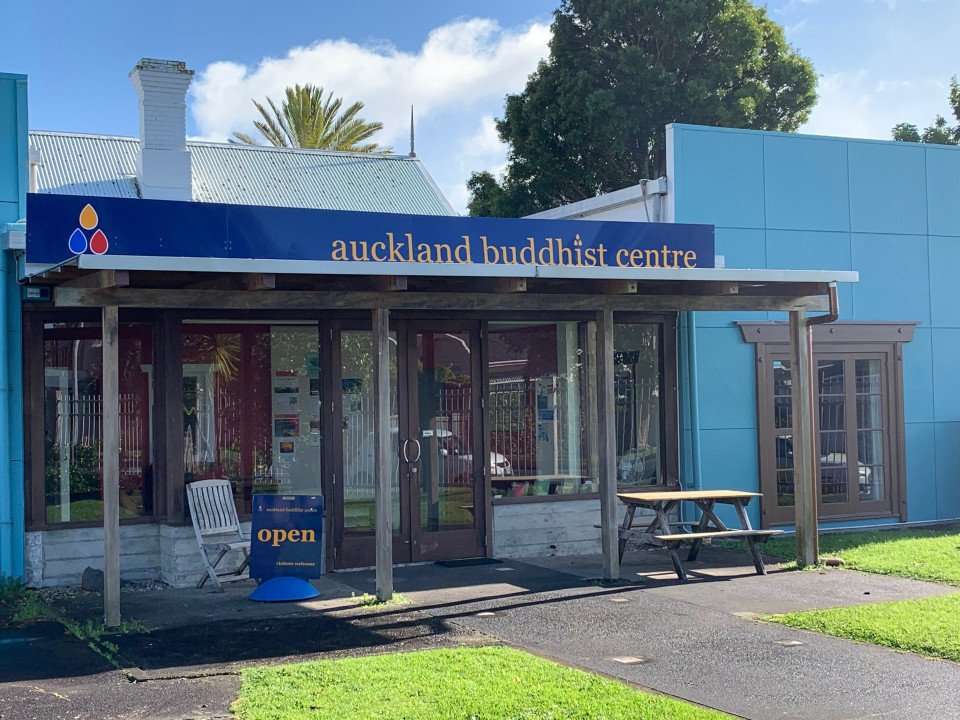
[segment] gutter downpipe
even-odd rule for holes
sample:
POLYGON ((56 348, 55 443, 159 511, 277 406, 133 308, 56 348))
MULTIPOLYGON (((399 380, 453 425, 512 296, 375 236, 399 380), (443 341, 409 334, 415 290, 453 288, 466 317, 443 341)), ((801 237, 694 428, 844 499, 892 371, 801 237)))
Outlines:
POLYGON ((693 489, 697 491, 702 490, 702 468, 701 457, 698 373, 696 329, 696 315, 695 311, 688 311, 686 333, 687 355, 688 394, 691 430, 691 459, 693 479, 693 489))
MULTIPOLYGON (((834 322, 839 318, 839 304, 837 287, 832 283, 829 288, 829 310, 826 314, 807 318, 805 322, 808 327, 834 322)), ((816 505, 817 501, 817 477, 813 478, 814 485, 812 489, 814 506, 813 521, 813 527, 810 528, 813 538, 815 560, 819 562, 819 512, 816 505)), ((813 430, 815 441, 818 433, 817 421, 818 419, 817 404, 814 400, 810 405, 812 413, 811 426, 813 430)), ((816 381, 811 384, 811 391, 816 399, 816 381)), ((812 337, 812 331, 809 337, 810 346, 809 351, 813 356, 812 337)), ((811 467, 816 467, 816 459, 811 467)), ((815 368, 816 366, 813 362, 810 367, 815 368)))

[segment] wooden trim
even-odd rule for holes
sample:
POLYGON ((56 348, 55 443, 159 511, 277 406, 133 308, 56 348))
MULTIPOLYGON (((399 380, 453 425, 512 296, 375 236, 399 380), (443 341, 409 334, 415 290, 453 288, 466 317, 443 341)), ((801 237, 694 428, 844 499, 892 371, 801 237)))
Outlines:
MULTIPOLYGON (((897 451, 897 466, 898 476, 895 483, 898 501, 894 511, 898 513, 901 522, 908 522, 906 476, 905 409, 903 372, 903 343, 894 343, 893 352, 889 355, 888 370, 890 376, 890 400, 888 404, 890 411, 890 432, 897 451)), ((891 489, 894 483, 890 483, 891 489)))
POLYGON ((182 343, 183 329, 180 315, 174 312, 164 312, 158 315, 155 330, 153 387, 154 403, 154 477, 157 490, 157 515, 169 523, 179 523, 184 521, 183 412, 183 382, 182 343))
MULTIPOLYGON (((815 346, 822 343, 901 343, 912 342, 918 322, 907 321, 898 323, 884 322, 837 322, 813 326, 813 338, 815 346)), ((744 342, 749 343, 786 344, 790 341, 788 324, 780 322, 737 322, 744 342)))
POLYGON ((24 314, 23 319, 22 358, 23 362, 24 440, 25 525, 29 531, 46 524, 44 423, 45 353, 43 330, 44 324, 41 316, 24 314))
POLYGON ((102 270, 90 274, 77 277, 62 283, 59 287, 94 289, 103 289, 129 286, 130 282, 129 272, 125 270, 102 270))
POLYGON ((824 296, 662 295, 624 295, 541 293, 483 293, 427 292, 384 293, 355 291, 275 291, 268 293, 224 290, 119 288, 107 289, 89 289, 56 287, 54 297, 57 307, 100 307, 105 306, 158 308, 266 310, 321 310, 348 309, 435 310, 439 305, 448 310, 454 310, 657 311, 691 310, 758 311, 804 310, 825 312, 829 310, 829 298, 824 296))
POLYGON ((482 482, 484 520, 483 525, 483 532, 485 551, 485 557, 493 558, 494 539, 493 534, 493 513, 492 509, 493 501, 489 459, 491 455, 492 447, 489 409, 487 405, 490 387, 489 360, 489 336, 488 321, 480 321, 479 375, 480 383, 480 400, 476 423, 481 434, 482 482))
POLYGON ((660 321, 660 378, 661 396, 660 439, 663 485, 680 485, 679 454, 679 439, 680 435, 679 416, 679 391, 677 329, 677 315, 673 315, 670 320, 664 319, 660 321))

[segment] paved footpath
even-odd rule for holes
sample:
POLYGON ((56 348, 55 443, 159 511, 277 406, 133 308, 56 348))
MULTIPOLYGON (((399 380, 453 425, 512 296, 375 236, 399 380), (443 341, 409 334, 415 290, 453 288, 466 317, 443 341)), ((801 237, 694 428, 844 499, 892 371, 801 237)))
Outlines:
MULTIPOLYGON (((745 557, 710 548, 690 567, 694 581, 678 584, 662 554, 630 553, 622 575, 632 583, 607 588, 590 581, 599 567, 599 558, 559 558, 452 568, 433 565, 397 568, 395 587, 415 604, 372 611, 357 608, 351 594, 373 591, 372 573, 356 571, 323 578, 321 600, 295 604, 257 604, 245 600, 251 588, 233 584, 223 595, 190 589, 123 593, 124 616, 145 622, 152 632, 112 638, 117 648, 98 653, 51 622, 0 632, 0 720, 148 718, 152 720, 210 720, 228 717, 242 668, 297 661, 501 641, 648 688, 751 719, 811 718, 826 720, 960 718, 960 665, 758 622, 754 614, 917 597, 956 591, 942 586, 848 571, 774 572, 762 578, 740 565, 745 557), (635 665, 615 661, 623 655, 643 660, 635 665)), ((70 599, 70 615, 80 621, 100 615, 97 595, 70 599)))
MULTIPOLYGON (((680 585, 660 568, 626 566, 623 575, 645 580, 639 585, 609 588, 581 582, 596 572, 600 560, 552 558, 535 565, 517 562, 470 568, 473 587, 444 578, 446 567, 419 570, 416 584, 434 588, 425 592, 404 591, 423 612, 556 659, 740 716, 760 720, 784 719, 853 720, 873 718, 914 720, 960 718, 960 665, 756 621, 751 614, 909 598, 957 591, 937 585, 843 570, 819 572, 773 572, 764 578, 752 574, 752 567, 737 567, 713 573, 712 578, 680 585), (638 664, 623 664, 612 659, 627 655, 644 660, 638 664), (569 573, 581 579, 580 584, 565 583, 558 576, 569 573), (482 582, 482 570, 487 571, 489 585, 482 582)), ((401 589, 407 583, 405 568, 397 570, 401 589)))

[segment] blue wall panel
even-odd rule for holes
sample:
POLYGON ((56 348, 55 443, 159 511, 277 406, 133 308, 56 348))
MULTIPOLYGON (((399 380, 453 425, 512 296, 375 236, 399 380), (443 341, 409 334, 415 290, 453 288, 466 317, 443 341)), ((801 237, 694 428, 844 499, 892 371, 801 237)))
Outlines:
MULTIPOLYGON (((798 269, 811 268, 829 270, 852 270, 850 233, 840 232, 825 232, 781 230, 766 230, 766 248, 767 268, 776 269, 798 269)), ((841 283, 838 288, 839 300, 842 320, 848 320, 854 317, 852 286, 848 283, 841 283)), ((770 313, 770 319, 786 321, 786 313, 770 313)))
MULTIPOLYGON (((935 236, 930 235, 929 241, 931 323, 936 327, 960 327, 960 282, 958 282, 958 270, 960 270, 960 237, 935 236)), ((955 207, 960 208, 960 195, 955 200, 955 207)), ((960 169, 958 169, 958 178, 960 178, 960 169)), ((910 292, 909 287, 904 290, 910 292)))
POLYGON ((960 422, 936 423, 936 492, 938 517, 942 519, 953 519, 960 518, 960 462, 960 422))
POLYGON ((952 147, 927 147, 926 152, 926 172, 928 200, 928 232, 932 235, 945 235, 960 236, 960 199, 958 199, 957 184, 960 177, 960 149, 952 147))
POLYGON ((957 370, 960 359, 960 330, 935 328, 931 331, 932 337, 932 359, 934 382, 934 417, 937 422, 960 422, 960 374, 957 370))
POLYGON ((909 321, 930 322, 929 273, 927 239, 925 235, 853 234, 852 239, 852 267, 860 273, 860 280, 853 288, 853 301, 858 320, 909 321))
POLYGON ((740 131, 674 126, 680 132, 675 135, 675 150, 678 165, 682 167, 682 172, 675 172, 676 201, 683 204, 676 210, 686 218, 685 222, 704 223, 736 228, 751 227, 764 228, 763 173, 763 139, 759 134, 740 131))
POLYGON ((728 328, 697 328, 697 343, 700 356, 699 369, 700 423, 702 429, 735 428, 756 429, 756 376, 751 370, 756 358, 754 346, 743 342, 738 328, 732 326, 728 328), (737 372, 731 372, 730 368, 743 368, 737 372))
POLYGON ((914 481, 907 481, 907 512, 909 521, 925 521, 937 519, 937 495, 935 491, 936 466, 935 423, 907 423, 905 427, 905 438, 908 449, 906 460, 907 478, 914 481))
POLYGON ((925 150, 922 146, 898 143, 852 141, 848 143, 849 154, 851 230, 855 232, 883 233, 926 234, 927 227, 925 150))
POLYGON ((906 423, 923 422, 932 422, 934 418, 933 357, 932 342, 932 332, 930 328, 921 326, 916 329, 913 341, 903 345, 904 419, 906 423))
MULTIPOLYGON (((717 429, 701 431, 701 443, 703 479, 703 488, 708 489, 729 489, 749 491, 756 491, 758 487, 757 436, 755 429, 717 429)), ((722 521, 735 527, 739 525, 735 512, 726 506, 719 514, 722 521)), ((748 507, 751 523, 758 527, 760 519, 759 505, 752 501, 748 507)))
POLYGON ((775 135, 764 135, 764 171, 766 206, 766 227, 771 228, 785 228, 809 230, 847 231, 850 225, 846 143, 837 140, 775 135))
MULTIPOLYGON (((766 246, 764 230, 717 227, 715 233, 716 254, 724 256, 725 267, 736 268, 766 268, 766 246)), ((698 327, 728 327, 738 321, 756 321, 766 319, 766 313, 746 312, 723 312, 703 311, 696 314, 698 327)))

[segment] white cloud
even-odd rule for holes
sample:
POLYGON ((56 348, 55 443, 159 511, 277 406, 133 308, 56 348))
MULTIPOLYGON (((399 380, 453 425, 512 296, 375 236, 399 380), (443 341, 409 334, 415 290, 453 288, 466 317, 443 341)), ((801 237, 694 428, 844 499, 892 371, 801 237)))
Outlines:
POLYGON ((819 100, 812 113, 810 120, 800 131, 805 133, 890 140, 892 126, 902 122, 914 123, 922 129, 932 122, 937 112, 949 116, 947 104, 947 85, 943 80, 926 77, 878 77, 879 72, 862 69, 851 72, 836 72, 821 76, 819 86, 819 100))
POLYGON ((364 118, 384 122, 384 130, 375 139, 403 154, 408 148, 410 105, 416 106, 416 151, 455 208, 464 210, 467 198, 465 182, 471 171, 487 169, 497 173, 505 165, 506 149, 496 136, 493 116, 501 113, 505 94, 520 91, 541 58, 545 57, 550 36, 549 24, 533 22, 517 28, 503 28, 495 20, 474 18, 458 20, 432 30, 416 52, 405 52, 386 42, 358 43, 342 39, 325 39, 305 47, 292 48, 281 58, 265 58, 253 67, 229 61, 213 62, 199 73, 191 88, 191 110, 200 138, 224 142, 234 130, 251 131, 255 111, 250 100, 269 96, 278 101, 287 85, 309 83, 320 85, 349 102, 359 100, 365 103, 364 118))
POLYGON ((410 104, 415 106, 418 120, 426 120, 445 113, 475 113, 478 107, 486 109, 494 99, 499 104, 506 93, 519 90, 546 50, 550 27, 535 22, 524 28, 509 31, 490 19, 466 19, 433 29, 417 52, 404 52, 387 43, 362 45, 343 39, 321 40, 307 47, 294 47, 282 58, 264 58, 254 69, 228 60, 208 65, 193 83, 191 109, 201 137, 223 141, 235 130, 249 130, 254 112, 250 99, 279 98, 285 87, 298 83, 315 83, 350 102, 361 99, 365 104, 364 117, 382 121, 386 127, 377 140, 399 147, 406 145, 410 104))

